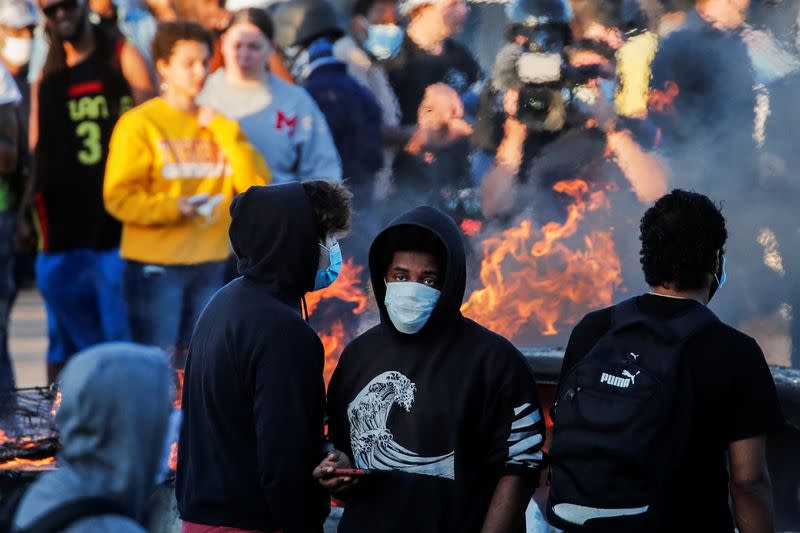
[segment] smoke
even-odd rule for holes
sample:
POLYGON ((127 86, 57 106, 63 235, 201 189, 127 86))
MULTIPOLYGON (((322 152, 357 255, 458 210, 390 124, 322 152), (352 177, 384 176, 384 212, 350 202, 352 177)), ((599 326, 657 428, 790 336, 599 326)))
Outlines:
POLYGON ((729 269, 728 283, 711 306, 721 319, 756 337, 772 364, 788 364, 793 353, 796 367, 800 353, 800 322, 787 309, 797 309, 800 302, 797 286, 800 258, 796 252, 800 239, 800 223, 794 214, 800 189, 796 178, 800 160, 786 137, 794 137, 798 116, 795 100, 800 84, 797 53, 762 29, 745 28, 742 34, 751 63, 720 55, 717 63, 708 61, 703 65, 712 80, 733 84, 740 80, 755 80, 747 105, 752 107, 746 115, 743 102, 734 100, 735 91, 728 87, 715 88, 720 99, 712 104, 720 107, 726 118, 709 124, 694 123, 690 132, 674 151, 666 154, 671 170, 669 185, 695 190, 707 195, 722 206, 728 227, 729 239, 726 247, 729 269), (740 121, 736 116, 749 118, 740 121))

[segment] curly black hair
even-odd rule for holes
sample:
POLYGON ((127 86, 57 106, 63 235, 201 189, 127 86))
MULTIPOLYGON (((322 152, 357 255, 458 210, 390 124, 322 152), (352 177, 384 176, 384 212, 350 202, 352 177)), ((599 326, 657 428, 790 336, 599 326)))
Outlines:
POLYGON ((640 223, 641 241, 640 261, 647 282, 651 287, 671 285, 678 290, 701 290, 708 282, 707 274, 714 272, 727 239, 725 220, 720 209, 707 196, 694 192, 676 189, 658 200, 643 216, 640 223))
POLYGON ((348 232, 351 228, 351 205, 352 193, 341 183, 322 180, 310 180, 302 183, 304 191, 309 198, 316 218, 320 234, 320 239, 324 240, 327 236, 348 232))

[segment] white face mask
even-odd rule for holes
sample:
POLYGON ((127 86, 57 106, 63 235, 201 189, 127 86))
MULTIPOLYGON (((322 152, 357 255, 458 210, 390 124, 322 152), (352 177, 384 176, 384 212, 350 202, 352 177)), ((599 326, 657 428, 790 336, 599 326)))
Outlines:
POLYGON ((31 58, 33 41, 31 38, 11 37, 6 37, 4 45, 0 52, 5 59, 11 64, 17 66, 23 66, 29 63, 31 58))
POLYGON ((393 282, 386 284, 386 294, 384 302, 391 322, 398 331, 405 334, 415 334, 421 330, 429 319, 441 295, 440 291, 432 287, 417 282, 393 282))

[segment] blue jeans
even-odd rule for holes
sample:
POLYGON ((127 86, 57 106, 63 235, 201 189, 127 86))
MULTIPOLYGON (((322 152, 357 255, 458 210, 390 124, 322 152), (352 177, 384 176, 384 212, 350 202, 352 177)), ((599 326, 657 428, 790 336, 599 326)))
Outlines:
POLYGON ((124 263, 123 288, 134 342, 161 347, 177 357, 187 348, 196 322, 205 306, 217 290, 223 287, 226 261, 210 262, 193 265, 152 265, 129 260, 124 263))
POLYGON ((130 331, 127 314, 122 296, 121 281, 123 263, 117 249, 102 251, 84 249, 53 253, 40 253, 37 258, 36 271, 37 284, 47 306, 49 344, 47 356, 48 363, 64 363, 74 354, 86 348, 107 341, 130 341, 130 331))
POLYGON ((14 247, 14 238, 16 230, 16 214, 12 209, 0 214, 0 392, 10 390, 15 387, 14 373, 8 349, 8 333, 11 304, 15 291, 13 272, 15 252, 14 247))

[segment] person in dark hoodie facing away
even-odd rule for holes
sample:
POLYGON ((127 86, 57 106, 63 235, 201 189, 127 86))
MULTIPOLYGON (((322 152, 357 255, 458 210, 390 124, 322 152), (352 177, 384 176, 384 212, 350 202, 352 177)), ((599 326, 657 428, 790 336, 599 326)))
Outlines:
POLYGON ((145 533, 149 502, 161 474, 165 473, 171 444, 177 434, 177 417, 171 417, 174 394, 174 373, 169 367, 167 354, 159 349, 127 343, 105 343, 86 350, 72 357, 59 377, 62 402, 54 419, 63 445, 58 457, 58 468, 42 475, 27 490, 16 508, 11 531, 58 531, 64 533, 145 533), (96 503, 83 509, 91 512, 57 528, 49 529, 44 525, 49 521, 61 519, 92 499, 96 503))
POLYGON ((301 301, 306 293, 332 284, 341 266, 341 252, 334 236, 348 231, 350 222, 349 192, 342 185, 320 181, 253 187, 232 202, 230 238, 241 275, 214 295, 198 320, 189 348, 182 399, 183 421, 179 443, 176 495, 184 533, 246 531, 294 533, 320 532, 328 510, 326 497, 311 475, 323 455, 322 446, 325 394, 323 378, 324 354, 321 341, 301 315, 301 301))
POLYGON ((461 315, 460 310, 465 290, 465 248, 458 228, 453 219, 433 207, 418 207, 398 217, 374 241, 368 258, 374 291, 382 322, 354 340, 345 349, 328 388, 328 431, 334 448, 313 472, 323 485, 346 502, 339 528, 340 533, 416 532, 425 533, 515 532, 524 530, 524 511, 539 480, 545 429, 532 370, 520 352, 510 342, 461 315), (340 476, 333 469, 353 467, 370 471, 366 477, 340 476))

